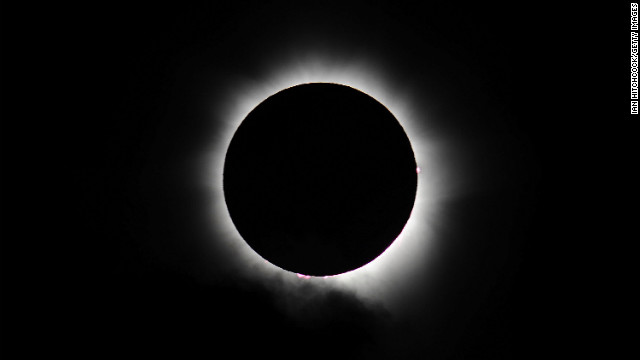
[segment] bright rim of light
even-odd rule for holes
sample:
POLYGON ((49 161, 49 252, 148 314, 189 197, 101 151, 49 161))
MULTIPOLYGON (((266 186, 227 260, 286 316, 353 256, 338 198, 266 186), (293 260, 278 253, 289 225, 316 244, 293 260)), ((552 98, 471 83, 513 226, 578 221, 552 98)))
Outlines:
POLYGON ((256 79, 234 79, 226 98, 217 100, 213 116, 223 123, 212 142, 213 147, 208 152, 208 171, 205 181, 211 192, 212 212, 215 224, 212 229, 215 251, 225 253, 233 269, 242 276, 259 280, 271 285, 276 292, 293 291, 301 286, 313 286, 321 288, 347 289, 363 297, 390 303, 406 291, 406 279, 416 275, 428 260, 429 250, 433 244, 434 232, 433 225, 436 221, 438 205, 452 193, 450 169, 442 159, 447 142, 439 140, 427 132, 426 125, 429 121, 424 99, 416 99, 411 89, 405 87, 403 80, 389 75, 382 63, 376 64, 369 60, 355 59, 341 61, 317 54, 306 56, 291 56, 291 61, 269 66, 263 77, 256 79), (418 166, 418 184, 415 204, 409 220, 400 235, 385 252, 365 266, 336 276, 314 277, 288 272, 266 261, 250 248, 235 229, 228 212, 223 193, 223 169, 226 152, 235 131, 251 110, 270 96, 287 88, 306 83, 335 83, 349 86, 368 94, 389 109, 403 127, 410 140, 418 166))

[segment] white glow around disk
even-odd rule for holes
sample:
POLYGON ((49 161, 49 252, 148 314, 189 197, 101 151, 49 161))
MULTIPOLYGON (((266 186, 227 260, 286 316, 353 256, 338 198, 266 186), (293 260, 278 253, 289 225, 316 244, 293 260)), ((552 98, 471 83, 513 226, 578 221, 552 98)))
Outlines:
POLYGON ((212 231, 212 249, 218 253, 222 253, 234 272, 242 277, 262 281, 279 294, 296 294, 310 286, 320 290, 328 288, 347 290, 362 298, 381 303, 391 308, 398 304, 398 299, 409 295, 412 277, 425 276, 425 267, 429 260, 429 254, 437 237, 433 225, 437 222, 439 205, 456 191, 452 177, 454 168, 443 159, 451 143, 428 133, 428 103, 417 95, 424 92, 405 86, 409 81, 392 75, 384 62, 375 63, 367 58, 342 60, 338 57, 310 52, 305 55, 291 54, 288 61, 281 61, 288 56, 280 56, 277 64, 267 65, 261 75, 254 79, 236 78, 225 80, 223 85, 227 87, 224 98, 215 99, 213 118, 222 122, 211 142, 213 146, 208 151, 206 183, 210 190, 213 222, 212 231), (225 203, 223 191, 223 170, 225 155, 235 131, 250 111, 270 96, 286 88, 305 83, 335 83, 350 86, 369 95, 388 108, 404 128, 413 148, 418 168, 418 184, 416 200, 412 213, 403 231, 388 249, 370 263, 358 269, 339 275, 327 277, 310 277, 286 271, 264 260, 246 244, 233 225, 225 203))

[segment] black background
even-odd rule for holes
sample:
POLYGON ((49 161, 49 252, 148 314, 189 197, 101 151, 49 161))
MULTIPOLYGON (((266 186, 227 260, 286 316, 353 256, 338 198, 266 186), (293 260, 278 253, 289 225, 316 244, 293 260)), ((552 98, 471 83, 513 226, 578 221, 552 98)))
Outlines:
MULTIPOLYGON (((305 5, 281 2, 211 2, 205 5, 34 5, 34 9, 3 8, 3 80, 3 140, 2 343, 4 353, 59 353, 75 359, 102 354, 123 355, 245 356, 380 358, 520 358, 574 350, 575 329, 585 322, 577 290, 586 280, 580 262, 582 252, 595 246, 582 230, 594 214, 590 181, 609 169, 587 132, 610 142, 610 128, 595 120, 595 92, 584 91, 576 110, 576 88, 585 89, 585 73, 594 82, 604 75, 576 60, 575 51, 596 30, 586 28, 576 40, 575 10, 523 5, 504 7, 441 2, 421 6, 374 1, 365 3, 321 2, 305 5), (205 146, 216 126, 198 105, 202 96, 223 96, 226 75, 235 74, 258 79, 277 49, 292 36, 341 50, 364 49, 395 65, 385 73, 420 84, 431 82, 415 99, 429 102, 437 133, 454 137, 464 146, 461 176, 469 175, 472 191, 446 205, 446 243, 434 269, 436 285, 428 287, 438 301, 413 306, 416 315, 398 321, 386 308, 364 302, 348 292, 331 291, 320 295, 301 315, 291 317, 265 285, 230 274, 223 258, 206 259, 198 245, 206 236, 207 194, 194 185, 202 164, 192 160, 205 146)), ((423 284, 415 283, 416 294, 424 295, 423 284)), ((620 102, 619 116, 626 112, 627 102, 620 102)), ((598 280, 590 278, 596 291, 598 280)))

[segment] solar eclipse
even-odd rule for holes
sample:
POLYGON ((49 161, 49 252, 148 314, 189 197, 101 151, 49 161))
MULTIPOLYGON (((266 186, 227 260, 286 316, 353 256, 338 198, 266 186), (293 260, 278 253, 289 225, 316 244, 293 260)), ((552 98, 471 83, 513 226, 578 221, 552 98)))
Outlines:
MULTIPOLYGON (((302 294, 302 288, 332 289, 357 293, 359 298, 375 300, 396 310, 404 308, 403 301, 411 291, 411 283, 404 280, 427 281, 429 264, 439 245, 436 225, 445 215, 440 210, 449 199, 458 195, 464 185, 459 172, 463 166, 458 139, 438 129, 443 120, 432 115, 427 89, 417 87, 391 68, 394 63, 372 55, 346 58, 328 49, 313 47, 306 50, 280 51, 280 56, 264 64, 260 77, 252 78, 230 74, 219 78, 209 96, 202 96, 203 104, 210 106, 210 119, 214 126, 208 137, 209 146, 203 150, 201 182, 207 190, 210 213, 210 240, 203 242, 204 252, 212 255, 211 266, 221 265, 240 278, 261 283, 275 293, 302 294), (334 275, 318 276, 281 267, 269 261, 250 246, 234 224, 224 193, 224 178, 225 158, 237 130, 252 111, 269 98, 286 89, 312 83, 339 84, 372 98, 390 113, 406 135, 414 156, 415 165, 411 172, 417 183, 413 205, 409 216, 400 232, 380 255, 363 266, 334 275)), ((260 180, 260 174, 253 171, 252 175, 260 180)), ((313 171, 313 167, 304 167, 305 172, 313 171)))

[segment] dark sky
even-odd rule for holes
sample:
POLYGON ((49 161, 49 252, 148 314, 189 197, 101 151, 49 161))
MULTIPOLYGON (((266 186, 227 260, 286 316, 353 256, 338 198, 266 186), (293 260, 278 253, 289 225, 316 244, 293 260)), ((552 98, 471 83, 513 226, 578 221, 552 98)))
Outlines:
POLYGON ((3 76, 15 80, 15 85, 3 86, 3 103, 12 105, 11 120, 3 122, 3 153, 12 175, 3 185, 7 202, 3 221, 10 228, 3 242, 3 352, 24 351, 41 354, 64 353, 65 357, 191 355, 200 357, 253 355, 282 358, 365 358, 500 359, 529 357, 567 341, 562 330, 573 324, 572 305, 565 295, 572 286, 565 259, 578 240, 567 224, 575 224, 576 172, 584 171, 582 155, 566 139, 581 138, 575 112, 567 106, 567 92, 574 77, 566 41, 570 31, 564 10, 525 6, 463 5, 455 1, 408 5, 391 2, 242 2, 135 6, 128 3, 37 8, 3 25, 3 41, 13 62, 3 66, 3 76), (275 292, 273 286, 233 272, 236 261, 202 251, 202 243, 211 241, 209 195, 201 186, 202 154, 226 120, 214 117, 236 91, 233 78, 259 83, 281 54, 283 59, 300 48, 328 50, 339 59, 367 54, 384 65, 379 76, 403 82, 416 109, 429 109, 428 126, 436 137, 453 141, 455 180, 464 184, 465 191, 443 204, 438 252, 429 266, 429 284, 409 278, 404 300, 409 310, 401 317, 374 299, 364 300, 349 290, 319 290, 303 285, 295 293, 275 292))

